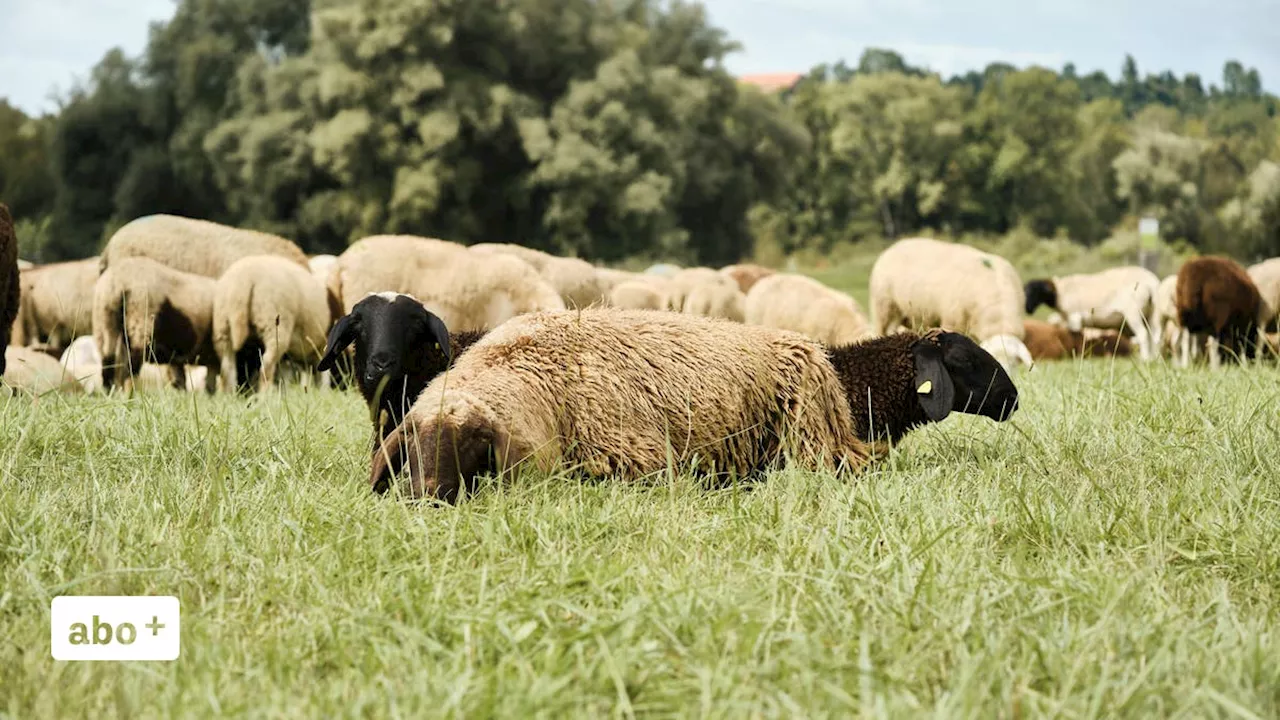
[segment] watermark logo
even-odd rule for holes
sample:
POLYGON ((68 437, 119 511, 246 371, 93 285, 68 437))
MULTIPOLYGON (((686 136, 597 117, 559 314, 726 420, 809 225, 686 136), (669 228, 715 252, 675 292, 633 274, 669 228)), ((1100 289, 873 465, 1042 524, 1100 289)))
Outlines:
POLYGON ((173 661, 180 656, 180 608, 178 598, 171 596, 60 596, 53 599, 51 605, 51 650, 53 659, 63 661, 173 661))

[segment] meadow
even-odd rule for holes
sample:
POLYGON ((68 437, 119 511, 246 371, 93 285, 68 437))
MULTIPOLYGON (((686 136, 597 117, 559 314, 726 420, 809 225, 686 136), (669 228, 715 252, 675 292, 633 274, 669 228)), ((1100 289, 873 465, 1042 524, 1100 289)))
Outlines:
POLYGON ((357 395, 293 388, 249 399, 175 393, 5 401, 0 407, 0 715, 18 718, 247 715, 258 717, 874 716, 1013 717, 1277 717, 1280 713, 1280 430, 1276 417, 1280 372, 1275 366, 1184 370, 1121 359, 1042 364, 1017 376, 1022 406, 1007 424, 960 415, 911 434, 888 458, 855 479, 786 470, 728 488, 709 489, 678 471, 640 483, 529 474, 489 483, 456 507, 414 504, 368 491, 368 418, 357 395), (182 655, 173 663, 63 663, 49 655, 49 602, 66 595, 175 594, 182 600, 182 655))

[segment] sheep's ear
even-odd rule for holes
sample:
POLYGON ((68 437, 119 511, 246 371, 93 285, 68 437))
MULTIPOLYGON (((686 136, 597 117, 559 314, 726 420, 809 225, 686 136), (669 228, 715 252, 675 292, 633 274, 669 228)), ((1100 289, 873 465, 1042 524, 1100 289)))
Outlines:
POLYGON ((449 338, 449 332, 443 321, 436 315, 429 313, 427 319, 427 328, 435 343, 438 344, 447 361, 445 362, 452 362, 452 356, 449 338))
POLYGON ((337 357, 341 353, 356 340, 356 325, 357 319, 354 313, 341 317, 331 330, 328 336, 324 355, 317 366, 317 370, 322 372, 332 369, 337 357))
POLYGON ((946 418, 953 408, 955 391, 951 377, 944 364, 942 347, 936 342, 927 339, 916 342, 912 348, 915 367, 915 391, 921 406, 930 420, 936 422, 946 418))

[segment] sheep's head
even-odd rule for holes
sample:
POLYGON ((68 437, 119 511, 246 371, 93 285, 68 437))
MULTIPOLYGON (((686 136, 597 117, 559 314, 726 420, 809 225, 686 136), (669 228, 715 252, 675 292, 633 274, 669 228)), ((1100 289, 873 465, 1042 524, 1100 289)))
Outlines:
POLYGON ((1029 316, 1041 305, 1045 305, 1051 308, 1056 308, 1058 303, 1058 296, 1055 283, 1048 279, 1039 279, 1027 282, 1024 287, 1025 303, 1025 311, 1029 316))
POLYGON ((1005 369, 995 357, 965 335, 947 331, 932 331, 913 344, 912 351, 916 371, 915 382, 920 403, 930 421, 940 421, 953 411, 984 416, 999 422, 1008 419, 1018 407, 1017 389, 1005 369))
POLYGON ((341 353, 354 344, 357 381, 364 396, 374 408, 385 407, 398 419, 430 379, 447 368, 451 355, 448 330, 442 320, 424 307, 421 302, 409 295, 393 293, 369 294, 354 306, 351 312, 338 320, 329 334, 324 355, 316 369, 323 371, 331 369, 341 353))

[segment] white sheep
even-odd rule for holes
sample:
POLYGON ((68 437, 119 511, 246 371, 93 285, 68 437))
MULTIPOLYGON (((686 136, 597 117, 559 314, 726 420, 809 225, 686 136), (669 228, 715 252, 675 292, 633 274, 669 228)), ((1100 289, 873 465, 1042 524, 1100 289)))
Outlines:
POLYGON ((665 296, 664 304, 666 309, 675 312, 681 312, 685 306, 685 302, 689 294, 696 288, 707 286, 719 286, 727 288, 737 289, 737 283, 731 278, 712 269, 703 267, 681 269, 666 277, 663 285, 665 296))
MULTIPOLYGON (((1266 338, 1266 333, 1280 321, 1280 258, 1272 258, 1250 266, 1247 271, 1259 291, 1261 302, 1260 314, 1258 320, 1259 348, 1271 348, 1273 352, 1280 352, 1280 348, 1271 347, 1266 338)), ((1258 354, 1260 360, 1264 356, 1261 350, 1258 354)))
POLYGON ((1017 272, 1004 258, 964 245, 923 238, 911 238, 898 241, 881 253, 873 267, 870 279, 870 298, 872 309, 872 332, 877 335, 887 334, 907 325, 918 327, 941 327, 973 336, 1007 368, 1032 364, 1031 356, 1024 343, 1024 289, 1017 272))
POLYGON ((604 303, 608 288, 600 278, 595 267, 583 260, 576 258, 560 257, 531 248, 505 243, 481 243, 469 247, 472 252, 489 253, 501 253, 517 257, 530 265, 559 293, 567 308, 583 308, 604 303))
POLYGON ((45 347, 55 352, 62 352, 77 336, 92 332, 92 310, 94 286, 98 276, 98 257, 83 260, 50 264, 35 267, 21 272, 22 295, 17 318, 13 324, 11 340, 16 345, 45 347))
POLYGON ((3 351, 4 362, 1 386, 13 394, 24 393, 39 395, 55 391, 64 393, 75 394, 83 393, 84 389, 63 367, 57 359, 43 352, 26 347, 10 346, 3 351))
POLYGON ((231 227, 207 221, 171 215, 159 214, 135 219, 115 232, 103 250, 100 260, 100 269, 106 269, 118 260, 130 257, 146 257, 180 271, 216 278, 238 259, 253 255, 278 255, 308 268, 308 258, 297 245, 284 238, 262 232, 231 227))
POLYGON ((469 252, 465 247, 445 241, 407 236, 375 236, 360 240, 340 256, 329 285, 345 305, 343 314, 350 313, 355 304, 369 294, 388 291, 413 295, 453 331, 480 330, 493 327, 516 315, 541 310, 565 309, 564 303, 557 292, 528 264, 516 258, 500 254, 484 255, 469 252))
POLYGON ((272 256, 251 256, 233 263, 217 281, 214 291, 213 320, 213 343, 220 360, 223 391, 233 391, 247 383, 255 358, 244 357, 261 351, 260 390, 269 389, 275 382, 277 368, 283 359, 288 358, 306 367, 314 367, 323 355, 331 317, 325 287, 310 272, 283 258, 272 256))
MULTIPOLYGON (((68 374, 78 381, 87 393, 93 393, 102 388, 102 358, 92 334, 76 338, 68 345, 59 361, 68 374)), ((187 391, 194 391, 206 387, 208 368, 201 366, 185 366, 185 385, 174 374, 171 367, 144 362, 141 369, 134 377, 134 386, 141 389, 156 390, 183 385, 187 391)))
POLYGON ((93 332, 103 363, 103 386, 110 390, 115 384, 118 371, 125 377, 120 384, 127 388, 134 384, 133 378, 145 360, 172 365, 175 384, 186 385, 184 364, 194 364, 213 369, 207 376, 205 390, 214 391, 218 361, 211 339, 214 280, 205 276, 178 271, 147 258, 131 257, 119 260, 101 274, 95 286, 93 313, 93 332))
POLYGON ((636 280, 628 280, 613 287, 609 296, 609 304, 614 307, 622 309, 639 310, 666 310, 666 296, 663 284, 650 281, 636 280))
POLYGON ((681 312, 707 317, 720 318, 742 323, 745 318, 745 296, 737 287, 723 284, 699 284, 687 292, 681 312))
POLYGON ((744 304, 745 323, 794 331, 828 345, 842 345, 872 336, 869 325, 859 305, 852 297, 805 276, 787 273, 775 273, 756 282, 746 296, 744 304))
POLYGON ((1054 308, 1065 317, 1068 329, 1078 332, 1086 327, 1119 330, 1127 328, 1133 335, 1142 359, 1147 360, 1156 356, 1162 330, 1155 317, 1155 301, 1161 281, 1153 272, 1139 266, 1124 266, 1088 274, 1079 274, 1028 281, 1024 289, 1026 313, 1031 314, 1041 304, 1054 308))
POLYGON ((1163 279, 1158 286, 1153 303, 1152 323, 1160 332, 1160 343, 1157 349, 1162 353, 1167 350, 1171 353, 1175 353, 1180 343, 1181 326, 1176 304, 1177 275, 1173 274, 1163 279))

